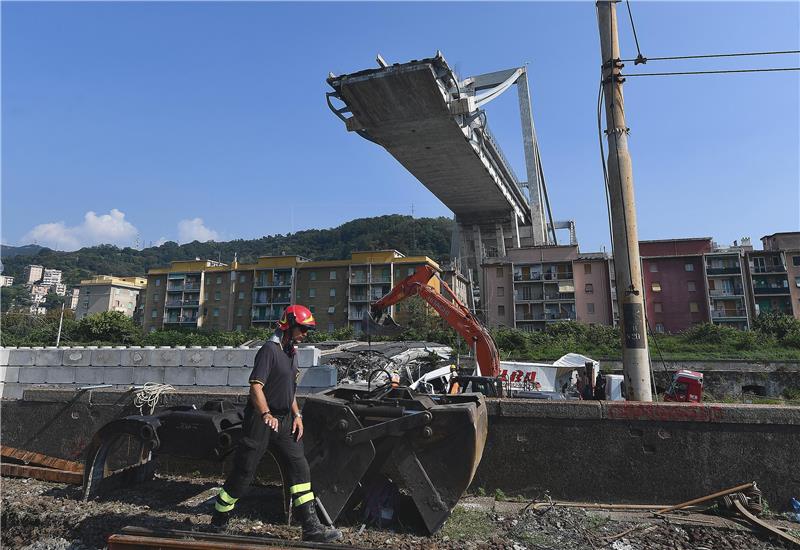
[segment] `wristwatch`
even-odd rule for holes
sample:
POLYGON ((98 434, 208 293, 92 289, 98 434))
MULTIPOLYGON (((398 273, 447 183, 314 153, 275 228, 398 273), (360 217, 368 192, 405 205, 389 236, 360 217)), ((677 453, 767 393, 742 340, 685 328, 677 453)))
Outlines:
POLYGON ((261 416, 263 420, 263 418, 268 415, 271 415, 271 411, 267 410, 268 411, 263 412, 261 416))
POLYGON ((301 412, 298 412, 294 414, 295 419, 296 418, 301 418, 301 420, 303 416, 301 412))

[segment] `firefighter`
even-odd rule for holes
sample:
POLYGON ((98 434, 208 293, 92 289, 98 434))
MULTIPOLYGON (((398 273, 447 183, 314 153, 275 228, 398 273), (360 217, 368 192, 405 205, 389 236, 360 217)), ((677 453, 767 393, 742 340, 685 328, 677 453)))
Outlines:
POLYGON ((279 453, 288 465, 287 480, 295 517, 299 517, 302 524, 302 533, 304 541, 329 542, 341 538, 341 532, 322 525, 317 515, 310 479, 310 470, 304 454, 302 439, 303 433, 302 415, 295 397, 296 385, 299 372, 295 345, 303 340, 307 332, 315 328, 315 321, 310 309, 300 305, 293 305, 286 308, 272 337, 258 350, 250 378, 249 400, 245 410, 242 439, 235 455, 233 469, 217 497, 210 527, 216 532, 224 531, 237 500, 243 496, 254 478, 258 464, 267 450, 279 453))

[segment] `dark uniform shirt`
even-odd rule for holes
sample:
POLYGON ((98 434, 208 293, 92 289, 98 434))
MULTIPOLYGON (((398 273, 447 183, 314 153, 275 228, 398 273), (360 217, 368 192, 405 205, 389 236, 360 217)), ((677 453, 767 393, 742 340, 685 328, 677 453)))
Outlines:
POLYGON ((254 366, 249 378, 250 383, 257 382, 262 384, 262 388, 270 410, 275 414, 284 414, 289 412, 295 396, 297 379, 299 371, 297 355, 290 356, 282 350, 280 344, 270 340, 262 346, 255 357, 254 366))

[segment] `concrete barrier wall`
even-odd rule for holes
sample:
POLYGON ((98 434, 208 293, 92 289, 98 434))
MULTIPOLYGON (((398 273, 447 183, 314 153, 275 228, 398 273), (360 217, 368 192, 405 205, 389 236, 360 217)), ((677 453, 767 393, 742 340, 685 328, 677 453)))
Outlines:
MULTIPOLYGON (((90 347, 0 348, 0 395, 4 399, 20 399, 26 389, 47 386, 76 390, 81 387, 96 385, 111 385, 120 389, 149 382, 170 384, 177 388, 194 387, 240 387, 247 386, 257 349, 244 347, 90 347)), ((305 347, 298 350, 300 369, 319 364, 320 350, 314 347, 305 347)))
MULTIPOLYGON (((705 405, 590 402, 558 402, 515 400, 488 400, 489 434, 483 457, 474 479, 473 490, 482 488, 489 493, 499 489, 510 495, 542 498, 547 492, 552 498, 585 501, 639 503, 675 503, 750 481, 757 481, 773 510, 787 510, 791 496, 800 496, 800 407, 709 404, 705 405)), ((99 427, 117 417, 139 413, 132 405, 132 391, 85 391, 27 390, 24 399, 4 402, 0 435, 4 444, 80 461, 85 447, 99 427)), ((220 397, 243 406, 247 397, 242 389, 230 388, 223 392, 198 389, 162 396, 161 405, 198 404, 220 397)), ((159 471, 180 472, 201 471, 221 475, 229 465, 222 463, 161 459, 159 471)), ((266 460, 265 471, 274 473, 274 466, 266 460)))

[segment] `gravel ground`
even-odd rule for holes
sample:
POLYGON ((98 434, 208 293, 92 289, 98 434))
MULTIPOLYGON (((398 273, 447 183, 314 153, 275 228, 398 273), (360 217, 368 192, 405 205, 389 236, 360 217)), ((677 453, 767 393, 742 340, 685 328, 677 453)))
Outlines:
MULTIPOLYGON (((728 527, 669 522, 664 520, 626 519, 592 510, 557 508, 544 512, 520 511, 521 505, 494 506, 492 499, 466 499, 434 538, 371 528, 361 529, 361 525, 343 526, 344 542, 368 548, 427 549, 482 549, 595 550, 599 549, 624 550, 782 549, 788 547, 755 535, 729 521, 723 523, 728 527), (637 527, 625 536, 612 539, 607 538, 633 527, 637 527)), ((217 479, 163 476, 100 500, 80 501, 80 489, 75 486, 24 479, 2 478, 2 548, 33 550, 84 550, 104 548, 106 537, 127 525, 201 531, 210 519, 210 500, 220 483, 217 479)), ((300 528, 284 524, 279 486, 257 486, 240 502, 230 532, 234 534, 268 536, 286 539, 300 539, 300 528)))

